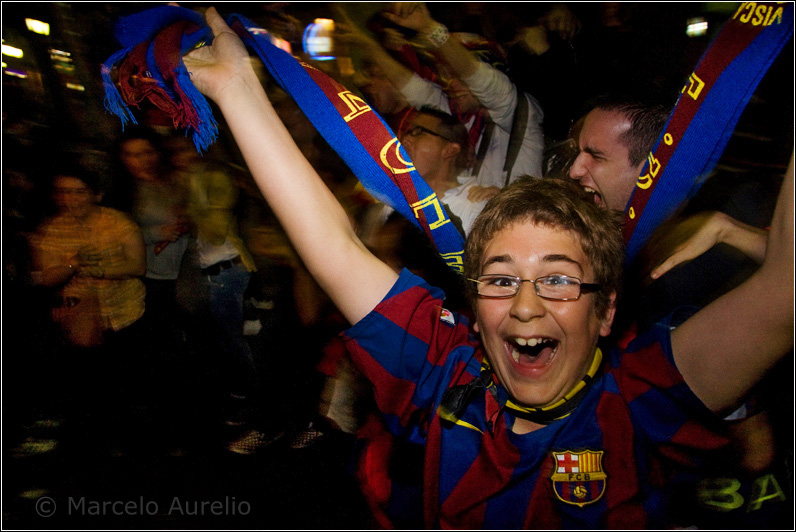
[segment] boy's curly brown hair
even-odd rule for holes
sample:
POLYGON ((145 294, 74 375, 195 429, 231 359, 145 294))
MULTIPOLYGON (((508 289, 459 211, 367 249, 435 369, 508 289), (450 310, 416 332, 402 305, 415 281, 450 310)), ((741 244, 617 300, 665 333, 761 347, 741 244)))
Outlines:
MULTIPOLYGON (((571 232, 578 237, 584 252, 591 262, 596 278, 582 281, 600 283, 604 288, 596 293, 596 310, 599 317, 604 318, 611 305, 610 294, 615 291, 618 297, 621 287, 624 258, 624 245, 620 228, 621 220, 618 214, 595 204, 592 198, 573 182, 566 180, 523 177, 506 187, 489 201, 475 222, 465 245, 464 262, 464 273, 466 278, 474 279, 480 276, 484 250, 498 232, 511 225, 527 221, 571 232)), ((467 298, 474 305, 477 295, 474 283, 467 283, 467 298)))

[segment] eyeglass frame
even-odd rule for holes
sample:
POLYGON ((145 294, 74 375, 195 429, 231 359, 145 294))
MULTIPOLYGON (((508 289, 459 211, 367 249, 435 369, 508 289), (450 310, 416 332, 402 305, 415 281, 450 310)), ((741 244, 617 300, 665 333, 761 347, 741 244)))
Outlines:
POLYGON ((449 142, 455 142, 448 138, 443 135, 429 129, 423 126, 415 124, 410 126, 406 129, 405 134, 412 137, 418 137, 422 135, 418 134, 412 134, 411 132, 414 130, 419 130, 425 133, 431 134, 431 135, 439 137, 449 142))
POLYGON ((478 286, 476 286, 476 292, 479 298, 492 299, 509 299, 515 297, 519 292, 523 282, 529 282, 533 284, 536 295, 544 299, 555 301, 574 301, 578 300, 584 292, 588 293, 601 290, 604 287, 598 283, 585 283, 577 277, 560 274, 542 276, 535 279, 523 279, 516 276, 500 274, 488 274, 480 276, 478 279, 467 278, 467 280, 476 283, 476 285, 485 284, 479 279, 486 278, 506 278, 518 281, 514 293, 501 296, 489 296, 478 293, 478 286), (573 298, 558 298, 541 295, 537 283, 540 280, 546 279, 553 277, 565 278, 569 280, 575 279, 578 282, 579 290, 578 296, 573 298))

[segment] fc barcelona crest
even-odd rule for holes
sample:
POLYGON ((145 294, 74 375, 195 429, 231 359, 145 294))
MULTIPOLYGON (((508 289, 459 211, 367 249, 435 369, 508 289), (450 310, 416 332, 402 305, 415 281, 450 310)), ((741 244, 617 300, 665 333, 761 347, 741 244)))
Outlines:
POLYGON ((564 451, 555 451, 551 453, 554 461, 554 466, 551 478, 553 485, 553 489, 558 499, 568 504, 576 505, 581 507, 598 501, 604 494, 607 476, 602 469, 602 457, 605 451, 593 451, 587 450, 582 452, 564 451))

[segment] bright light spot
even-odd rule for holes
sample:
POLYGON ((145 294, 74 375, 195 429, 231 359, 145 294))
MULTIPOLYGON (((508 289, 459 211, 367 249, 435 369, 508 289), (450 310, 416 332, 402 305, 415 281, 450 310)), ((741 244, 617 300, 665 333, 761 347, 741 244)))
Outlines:
POLYGON ((254 27, 248 27, 247 29, 250 34, 258 36, 261 35, 266 36, 273 45, 282 50, 288 53, 292 54, 292 49, 290 43, 280 38, 266 30, 262 28, 254 27))
POLYGON ((61 63, 72 63, 73 61, 71 57, 68 57, 56 55, 51 54, 51 60, 61 63))
POLYGON ((66 83, 66 87, 70 89, 78 91, 83 92, 85 91, 85 87, 83 85, 79 84, 70 83, 66 83))
POLYGON ((10 46, 11 45, 2 44, 2 54, 12 57, 19 58, 23 58, 23 51, 20 49, 10 46))
POLYGON ((18 78, 25 79, 28 77, 27 73, 23 71, 14 70, 10 69, 7 69, 3 71, 7 75, 18 78))
POLYGON ((273 45, 282 50, 288 53, 292 54, 292 48, 289 42, 280 38, 271 35, 271 41, 273 45))
POLYGON ((53 66, 56 70, 64 72, 69 73, 76 71, 74 65, 68 64, 57 63, 53 66))
POLYGON ((31 31, 38 34, 45 35, 50 35, 50 27, 48 23, 44 22, 34 19, 26 18, 25 20, 27 28, 31 31))
POLYGON ((322 61, 336 58, 332 54, 333 48, 334 21, 329 19, 317 18, 314 22, 306 27, 303 36, 303 46, 305 51, 312 59, 322 61))
POLYGON ((703 17, 698 17, 687 20, 687 25, 686 34, 690 37, 696 37, 703 36, 707 33, 708 27, 708 23, 703 17))

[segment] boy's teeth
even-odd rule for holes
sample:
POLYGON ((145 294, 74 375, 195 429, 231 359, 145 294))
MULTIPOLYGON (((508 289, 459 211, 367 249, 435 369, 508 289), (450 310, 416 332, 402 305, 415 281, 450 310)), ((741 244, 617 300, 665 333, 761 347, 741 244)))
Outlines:
POLYGON ((511 355, 512 353, 512 358, 514 359, 515 363, 519 363, 520 355, 520 354, 516 349, 512 349, 511 355))
POLYGON ((521 346, 528 346, 533 347, 542 343, 549 341, 550 340, 540 338, 536 338, 526 339, 518 337, 514 339, 515 343, 521 346))

